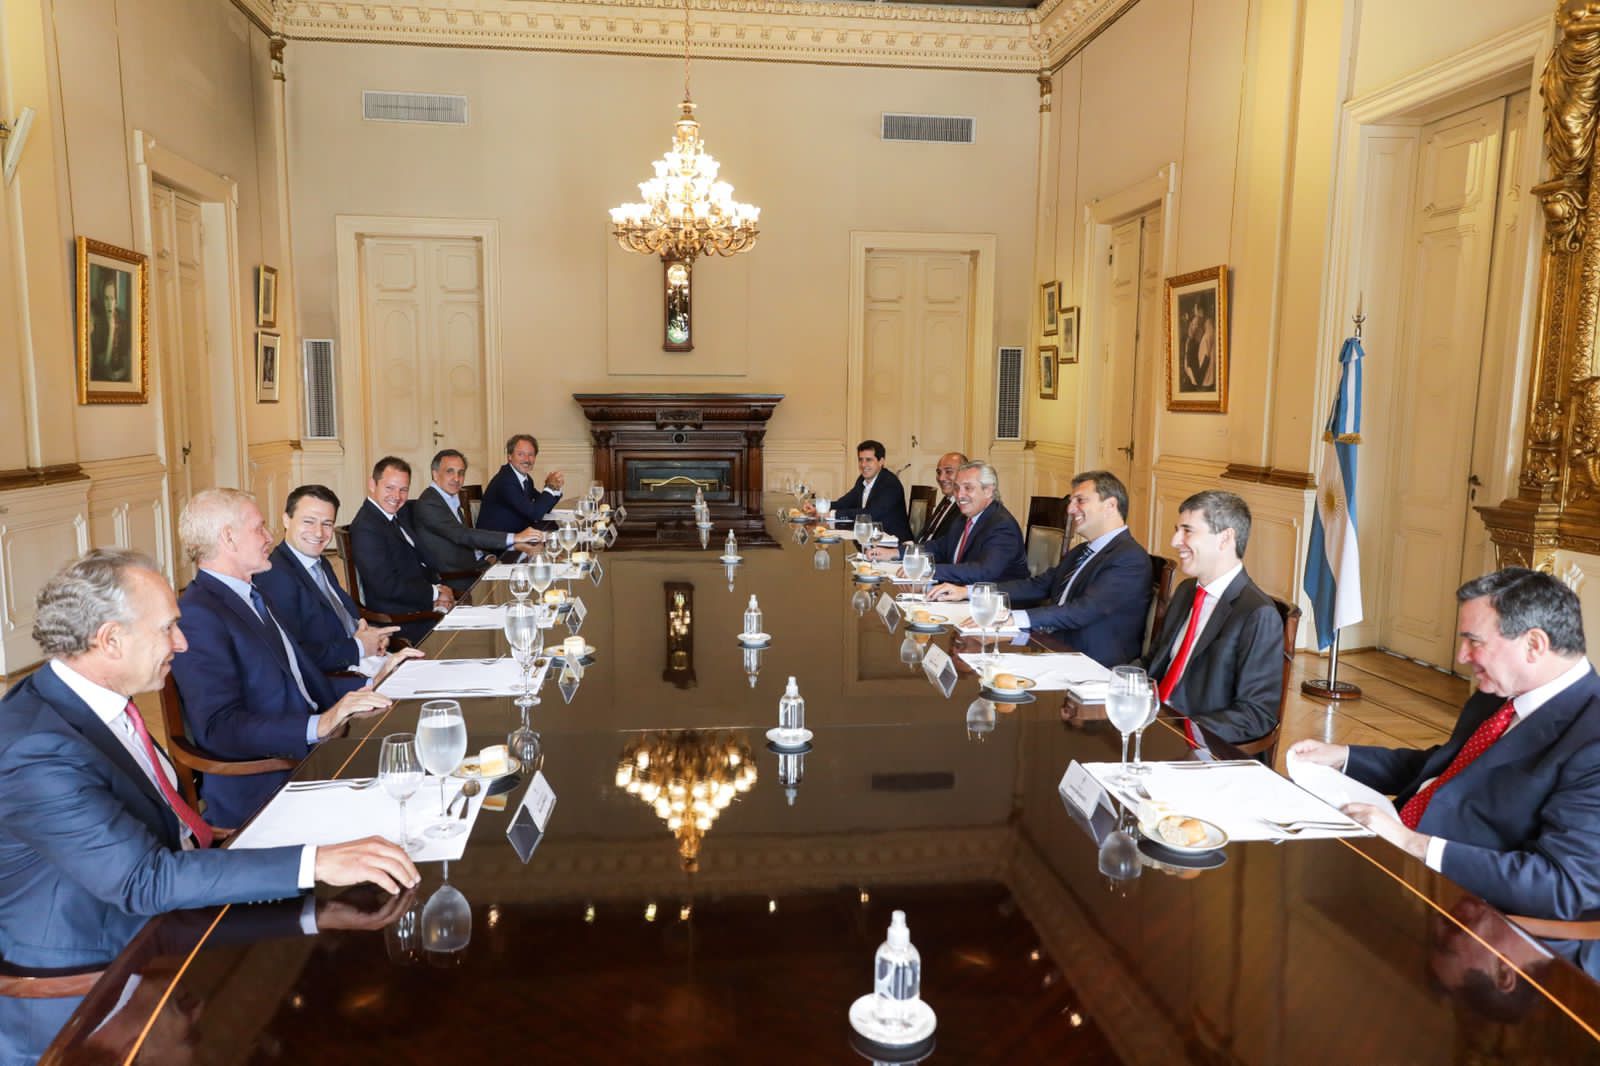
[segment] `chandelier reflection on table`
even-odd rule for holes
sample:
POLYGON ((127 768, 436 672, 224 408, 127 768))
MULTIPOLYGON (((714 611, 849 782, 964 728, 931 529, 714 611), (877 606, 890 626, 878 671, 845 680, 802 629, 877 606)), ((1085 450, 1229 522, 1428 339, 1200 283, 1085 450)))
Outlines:
POLYGON ((719 816, 738 795, 749 791, 757 780, 757 770, 747 743, 736 734, 724 731, 658 731, 629 742, 618 761, 615 784, 651 807, 675 836, 685 872, 696 873, 701 842, 719 816))

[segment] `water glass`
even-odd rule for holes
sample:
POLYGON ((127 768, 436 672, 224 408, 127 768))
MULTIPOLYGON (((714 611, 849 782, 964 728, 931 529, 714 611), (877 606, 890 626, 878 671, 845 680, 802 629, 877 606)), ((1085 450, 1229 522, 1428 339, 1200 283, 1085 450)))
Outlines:
POLYGON ((396 842, 409 854, 415 854, 423 845, 423 840, 408 835, 406 812, 406 802, 418 790, 425 775, 415 747, 415 736, 410 733, 397 733, 382 738, 379 760, 378 777, 381 785, 390 796, 398 801, 400 812, 400 832, 396 842))
POLYGON ((553 567, 549 558, 541 552, 535 555, 529 565, 532 587, 542 596, 548 590, 554 579, 553 567))
POLYGON ((1142 761, 1142 737, 1146 728, 1155 722, 1159 714, 1161 704, 1157 686, 1152 683, 1150 687, 1150 694, 1148 710, 1143 722, 1134 733, 1134 763, 1128 769, 1129 774, 1140 775, 1151 773, 1150 768, 1142 761))
POLYGON ((511 567, 509 582, 509 590, 519 605, 525 602, 534 589, 534 583, 532 567, 525 563, 517 563, 511 567))
POLYGON ((605 492, 604 486, 597 480, 591 482, 588 492, 588 496, 594 503, 596 507, 602 502, 605 492))
POLYGON ((424 768, 439 778, 441 802, 441 821, 426 830, 426 835, 435 838, 450 838, 464 831, 465 824, 448 817, 446 809, 446 779, 460 764, 466 753, 467 733, 459 702, 452 700, 431 700, 421 706, 415 741, 416 751, 424 768))
POLYGON ((993 583, 983 582, 971 585, 969 589, 969 606, 973 622, 979 627, 980 641, 979 656, 986 654, 987 642, 987 633, 998 615, 1000 607, 998 590, 993 583))
POLYGON ((506 611, 503 629, 513 655, 522 672, 523 691, 517 702, 519 706, 527 706, 538 703, 539 699, 529 693, 529 676, 533 660, 543 648, 543 630, 539 624, 539 608, 530 604, 518 603, 509 606, 506 611))
POLYGON ((1150 680, 1143 669, 1135 666, 1120 666, 1113 669, 1109 682, 1106 705, 1107 717, 1122 737, 1121 763, 1123 767, 1117 778, 1120 783, 1129 784, 1133 780, 1127 770, 1129 738, 1135 730, 1143 727, 1153 695, 1150 680))

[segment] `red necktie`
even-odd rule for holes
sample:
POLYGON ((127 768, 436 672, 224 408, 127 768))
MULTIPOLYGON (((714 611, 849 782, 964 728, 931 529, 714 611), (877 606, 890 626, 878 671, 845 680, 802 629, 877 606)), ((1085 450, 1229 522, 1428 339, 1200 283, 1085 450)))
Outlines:
POLYGON ((155 780, 162 794, 176 815, 194 835, 200 848, 209 848, 212 842, 213 832, 198 813, 177 793, 169 780, 142 718, 133 701, 129 700, 125 710, 141 742, 154 773, 155 780))
MULTIPOLYGON (((1158 692, 1161 704, 1168 703, 1187 666, 1188 659, 1199 632, 1202 607, 1206 596, 1205 589, 1197 584, 1191 612, 1181 644, 1159 685, 1158 692)), ((1184 718, 1185 734, 1191 746, 1197 748, 1201 746, 1199 735, 1189 719, 1184 718)))
POLYGON ((1503 735, 1515 717, 1513 701, 1508 701, 1475 730, 1444 772, 1408 800, 1400 811, 1401 820, 1410 829, 1416 829, 1436 791, 1468 766, 1503 735))
POLYGON ((960 539, 952 560, 953 564, 961 561, 975 518, 969 518, 964 526, 963 533, 960 539))

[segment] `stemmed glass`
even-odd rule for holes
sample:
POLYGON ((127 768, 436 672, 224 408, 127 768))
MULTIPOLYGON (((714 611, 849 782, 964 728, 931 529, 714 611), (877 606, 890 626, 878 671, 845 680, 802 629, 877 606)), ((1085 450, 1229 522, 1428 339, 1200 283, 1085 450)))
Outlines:
POLYGON ((993 583, 983 582, 974 584, 969 589, 969 606, 973 621, 979 628, 980 642, 979 657, 985 656, 987 648, 987 632, 998 616, 1000 608, 999 595, 997 588, 993 583))
POLYGON ((509 582, 509 588, 518 605, 525 603, 535 586, 535 582, 532 567, 525 563, 517 563, 511 567, 509 582))
MULTIPOLYGON (((470 905, 464 895, 446 880, 428 900, 423 909, 421 920, 422 944, 425 951, 445 955, 463 951, 470 942, 472 921, 470 905)), ((444 875, 448 878, 448 865, 446 861, 444 875)))
POLYGON ((538 592, 541 599, 554 581, 554 570, 550 559, 541 552, 536 554, 528 565, 533 589, 538 592))
POLYGON ((1152 683, 1149 688, 1148 710, 1141 724, 1134 733, 1134 764, 1127 769, 1129 773, 1135 775, 1143 775, 1151 772, 1149 767, 1142 762, 1142 737, 1146 728, 1156 721, 1161 707, 1157 686, 1152 683))
POLYGON ((1118 666, 1112 670, 1107 694, 1106 709, 1108 719, 1122 736, 1121 767, 1115 780, 1120 784, 1131 785, 1133 780, 1127 769, 1129 736, 1137 729, 1142 728, 1148 713, 1149 704, 1153 697, 1150 680, 1143 669, 1135 666, 1118 666))
POLYGON ((605 491, 604 487, 597 479, 591 482, 588 491, 588 495, 597 509, 604 497, 605 491))
POLYGON ((557 536, 570 564, 571 555, 579 540, 578 530, 574 524, 563 524, 557 536))
POLYGON ((518 603, 510 606, 506 612, 503 628, 509 645, 522 674, 522 694, 516 702, 519 707, 525 708, 540 702, 539 698, 529 692, 529 681, 535 658, 543 649, 543 631, 539 624, 539 609, 534 605, 518 603))
POLYGON ((383 737, 380 750, 378 777, 386 792, 400 804, 400 832, 396 842, 409 854, 414 854, 424 846, 423 840, 408 836, 406 813, 406 801, 417 792, 425 775, 415 747, 415 736, 410 733, 399 733, 383 737))
POLYGON ((859 555, 864 558, 868 557, 868 551, 871 545, 870 540, 872 532, 872 523, 870 517, 864 514, 858 514, 853 523, 852 531, 857 544, 857 550, 859 555))
POLYGON ((927 591, 923 581, 931 574, 933 563, 923 550, 913 542, 907 541, 902 556, 902 566, 907 577, 912 581, 920 596, 925 599, 927 591))
POLYGON ((441 821, 427 828, 426 836, 442 839, 452 837, 464 831, 465 823, 448 817, 445 791, 446 779, 460 764, 466 752, 467 734, 459 702, 453 700, 432 700, 423 704, 420 712, 415 742, 417 753, 424 768, 439 778, 441 802, 441 821))

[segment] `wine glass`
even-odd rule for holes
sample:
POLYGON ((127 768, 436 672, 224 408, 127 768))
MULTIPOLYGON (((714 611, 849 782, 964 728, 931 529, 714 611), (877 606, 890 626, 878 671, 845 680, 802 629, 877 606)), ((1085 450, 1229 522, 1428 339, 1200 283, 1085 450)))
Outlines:
POLYGON ((543 648, 543 631, 539 624, 539 611, 536 606, 520 602, 507 607, 503 627, 508 643, 521 670, 523 691, 517 702, 518 707, 528 707, 541 701, 529 692, 529 675, 534 659, 543 648))
POLYGON ((448 817, 445 791, 447 778, 460 764, 466 752, 467 734, 459 702, 452 700, 433 700, 422 704, 414 745, 424 768, 440 779, 441 821, 425 830, 427 836, 442 839, 453 837, 466 829, 465 823, 448 817))
POLYGON ((569 523, 562 526, 558 534, 560 543, 570 562, 571 555, 579 540, 579 534, 575 525, 569 523))
POLYGON ((933 565, 931 560, 920 546, 908 541, 903 551, 902 566, 906 575, 914 584, 922 598, 926 598, 927 590, 924 586, 924 579, 931 573, 933 565))
POLYGON ((1122 736, 1121 769, 1115 780, 1121 785, 1131 785, 1133 779, 1127 770, 1129 737, 1135 729, 1141 728, 1144 723, 1152 697, 1150 680, 1143 669, 1135 666, 1118 666, 1111 672, 1106 703, 1107 718, 1122 736))
POLYGON ((525 563, 517 563, 511 567, 509 582, 509 588, 518 605, 524 604, 534 588, 534 581, 532 568, 525 563))
POLYGON ((541 599, 554 580, 554 571, 550 559, 541 552, 534 556, 529 566, 531 580, 533 589, 539 593, 541 599))
POLYGON ((1149 767, 1142 762, 1142 737, 1146 728, 1155 722, 1159 714, 1161 704, 1157 685, 1151 684, 1147 712, 1143 722, 1134 733, 1134 764, 1128 768, 1128 772, 1134 775, 1143 775, 1151 772, 1149 767))
POLYGON ((862 557, 866 557, 870 544, 870 539, 872 528, 871 518, 864 514, 858 514, 854 521, 852 531, 857 544, 857 551, 862 557))
POLYGON ((419 838, 413 838, 408 835, 406 812, 406 801, 417 792, 425 775, 415 747, 415 736, 410 733, 398 733, 384 737, 381 743, 378 774, 379 780, 386 792, 400 804, 400 832, 396 842, 409 854, 415 854, 425 843, 419 838))
POLYGON ((593 480, 590 484, 588 491, 589 498, 593 501, 596 507, 601 503, 604 497, 605 491, 604 486, 597 480, 593 480))
POLYGON ((985 656, 987 647, 987 630, 993 625, 1000 608, 998 591, 993 583, 984 582, 973 584, 969 589, 969 606, 973 622, 979 627, 980 643, 979 656, 985 656))
POLYGON ((422 943, 424 951, 441 954, 451 954, 464 950, 470 942, 472 921, 470 904, 461 892, 446 881, 428 900, 423 909, 421 921, 422 943))

